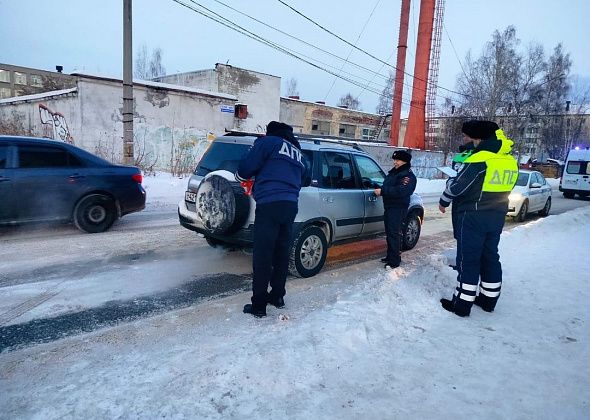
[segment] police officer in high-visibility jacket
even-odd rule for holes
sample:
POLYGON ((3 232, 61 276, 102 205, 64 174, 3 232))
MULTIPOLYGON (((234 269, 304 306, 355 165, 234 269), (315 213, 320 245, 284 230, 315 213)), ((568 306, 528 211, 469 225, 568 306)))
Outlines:
POLYGON ((516 159, 510 154, 513 142, 508 140, 495 122, 471 120, 463 124, 462 131, 467 141, 472 140, 475 146, 472 154, 465 160, 456 177, 449 179, 445 190, 439 200, 439 209, 443 214, 451 203, 455 212, 457 248, 456 265, 458 273, 456 288, 452 299, 440 299, 443 308, 462 317, 469 316, 473 302, 487 312, 493 312, 500 294, 502 279, 502 270, 498 250, 498 246, 508 208, 508 197, 516 182, 518 175, 518 167, 516 159))

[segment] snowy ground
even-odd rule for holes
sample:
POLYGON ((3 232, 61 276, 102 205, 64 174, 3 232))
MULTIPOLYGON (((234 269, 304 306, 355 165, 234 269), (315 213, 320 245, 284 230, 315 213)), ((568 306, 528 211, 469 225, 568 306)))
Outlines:
MULTIPOLYGON (((249 300, 249 292, 107 329, 0 355, 0 418, 240 418, 346 419, 361 418, 394 419, 590 419, 590 307, 590 287, 587 274, 590 270, 590 206, 532 222, 504 233, 501 244, 504 281, 500 302, 492 315, 474 307, 471 317, 463 319, 440 309, 439 298, 452 296, 455 274, 447 265, 444 251, 421 255, 414 262, 386 272, 376 260, 343 269, 322 272, 314 278, 289 281, 286 308, 279 310, 269 307, 267 319, 256 319, 241 313, 241 306, 249 300)), ((165 207, 175 193, 182 197, 186 181, 166 180, 159 175, 157 183, 146 179, 148 195, 165 207)))

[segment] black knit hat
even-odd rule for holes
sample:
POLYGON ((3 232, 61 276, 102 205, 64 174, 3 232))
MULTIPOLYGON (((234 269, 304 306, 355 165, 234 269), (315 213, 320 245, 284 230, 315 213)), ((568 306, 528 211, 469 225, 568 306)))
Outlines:
POLYGON ((273 135, 283 137, 283 135, 292 136, 293 134, 293 129, 290 125, 280 122, 276 121, 272 121, 268 123, 266 130, 266 135, 273 135))
POLYGON ((272 121, 267 124, 266 131, 266 136, 275 136, 280 137, 286 140, 295 146, 299 149, 302 148, 293 133, 293 127, 285 123, 274 121, 272 121))
POLYGON ((495 122, 491 121, 470 120, 463 123, 462 128, 462 132, 472 139, 485 139, 491 137, 499 127, 495 122))
POLYGON ((410 163, 412 158, 411 154, 406 151, 402 150, 397 150, 392 154, 392 159, 396 159, 407 163, 410 163))

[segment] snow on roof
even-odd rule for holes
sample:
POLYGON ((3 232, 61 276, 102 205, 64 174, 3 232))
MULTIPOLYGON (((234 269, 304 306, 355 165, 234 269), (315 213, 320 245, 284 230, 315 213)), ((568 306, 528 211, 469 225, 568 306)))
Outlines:
POLYGON ((172 90, 177 90, 200 94, 209 96, 213 96, 232 100, 237 101, 238 98, 234 95, 222 93, 191 87, 184 86, 158 82, 135 79, 133 81, 134 85, 135 84, 172 90))
POLYGON ((2 99, 0 100, 0 104, 5 104, 18 102, 33 101, 43 99, 50 97, 65 95, 72 93, 77 92, 77 88, 76 87, 72 88, 45 92, 36 94, 26 95, 8 98, 2 99))
MULTIPOLYGON (((237 97, 233 95, 217 92, 191 87, 166 83, 157 82, 138 79, 133 79, 133 84, 163 89, 193 93, 237 101, 237 97)), ((70 75, 84 78, 113 81, 122 83, 121 79, 117 78, 100 76, 88 73, 73 73, 70 75)))

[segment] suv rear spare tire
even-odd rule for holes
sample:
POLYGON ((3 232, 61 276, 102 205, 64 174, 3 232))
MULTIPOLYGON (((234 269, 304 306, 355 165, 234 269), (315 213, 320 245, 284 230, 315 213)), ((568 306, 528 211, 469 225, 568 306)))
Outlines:
POLYGON ((213 234, 229 234, 234 232, 246 222, 250 209, 250 198, 246 196, 243 189, 238 182, 232 182, 221 176, 217 175, 210 175, 201 182, 197 190, 196 205, 196 211, 198 216, 201 220, 204 228, 209 232, 213 234))

